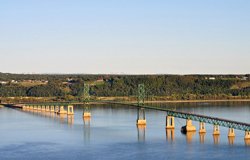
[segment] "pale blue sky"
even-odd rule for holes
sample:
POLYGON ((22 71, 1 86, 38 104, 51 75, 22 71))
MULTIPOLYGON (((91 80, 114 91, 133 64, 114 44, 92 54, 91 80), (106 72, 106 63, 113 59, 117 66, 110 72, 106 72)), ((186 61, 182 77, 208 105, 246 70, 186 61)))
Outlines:
POLYGON ((0 72, 34 73, 97 73, 158 74, 177 74, 210 73, 214 74, 243 73, 250 73, 250 0, 244 0, 87 0, 0 0, 0 72))

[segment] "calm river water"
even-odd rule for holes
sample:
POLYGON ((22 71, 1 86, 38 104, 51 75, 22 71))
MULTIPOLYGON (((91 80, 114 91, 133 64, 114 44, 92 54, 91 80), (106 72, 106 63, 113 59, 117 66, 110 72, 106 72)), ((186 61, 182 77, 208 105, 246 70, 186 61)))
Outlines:
MULTIPOLYGON (((228 129, 220 126, 221 136, 214 138, 212 135, 213 126, 208 124, 206 126, 207 131, 203 142, 198 132, 193 135, 185 135, 180 132, 180 128, 185 124, 185 120, 175 118, 175 130, 171 138, 171 130, 166 132, 165 125, 166 113, 158 111, 146 110, 146 114, 147 124, 146 128, 137 128, 136 124, 137 110, 128 106, 108 105, 91 106, 92 119, 82 119, 82 107, 75 107, 75 113, 74 117, 60 117, 54 114, 30 112, 6 108, 0 108, 0 160, 11 159, 24 159, 28 160, 51 159, 58 159, 62 160, 67 159, 92 159, 96 160, 101 159, 146 159, 144 160, 153 159, 212 159, 234 159, 243 160, 250 159, 250 147, 244 142, 244 131, 236 130, 236 136, 234 140, 228 139, 227 135, 228 129)), ((161 104, 162 107, 172 107, 178 110, 196 113, 250 123, 250 103, 221 103, 217 104, 213 103, 171 104, 161 104)), ((198 130, 198 122, 193 122, 198 130)))

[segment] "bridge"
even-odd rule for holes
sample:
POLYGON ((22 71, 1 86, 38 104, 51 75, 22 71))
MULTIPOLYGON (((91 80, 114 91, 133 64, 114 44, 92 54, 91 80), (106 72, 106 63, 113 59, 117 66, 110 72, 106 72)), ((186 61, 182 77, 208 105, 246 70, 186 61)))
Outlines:
MULTIPOLYGON (((136 124, 140 127, 146 126, 146 120, 145 109, 166 112, 166 130, 175 130, 175 118, 179 118, 186 119, 186 124, 180 130, 185 133, 196 132, 196 127, 192 123, 192 121, 199 121, 199 134, 205 134, 206 132, 205 124, 213 124, 213 135, 216 136, 220 135, 220 131, 219 126, 228 127, 228 137, 235 137, 235 133, 234 129, 245 131, 245 135, 244 140, 250 140, 250 124, 241 122, 234 121, 226 119, 197 114, 178 111, 166 108, 157 107, 153 106, 148 106, 144 104, 145 92, 144 85, 140 84, 138 87, 138 103, 132 103, 112 101, 96 101, 90 100, 89 90, 89 86, 87 85, 84 86, 84 99, 83 103, 84 105, 83 118, 90 118, 91 114, 89 104, 92 102, 104 103, 109 104, 116 104, 129 106, 133 107, 137 109, 137 119, 136 124)), ((69 115, 74 115, 74 109, 73 105, 78 102, 47 102, 45 103, 35 103, 15 105, 9 105, 9 106, 27 111, 50 112, 58 114, 69 115), (67 107, 67 109, 64 108, 67 107)))

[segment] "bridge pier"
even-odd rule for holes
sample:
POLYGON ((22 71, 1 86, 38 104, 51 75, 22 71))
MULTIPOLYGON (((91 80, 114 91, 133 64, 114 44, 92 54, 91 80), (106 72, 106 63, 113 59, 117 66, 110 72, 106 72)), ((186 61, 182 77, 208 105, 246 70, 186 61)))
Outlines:
POLYGON ((174 117, 172 116, 166 116, 166 129, 174 129, 175 128, 175 124, 174 117))
POLYGON ((37 106, 34 106, 34 110, 37 110, 37 106))
POLYGON ((246 140, 250 140, 250 131, 245 131, 245 135, 244 139, 246 140))
POLYGON ((59 106, 55 106, 55 111, 53 112, 58 113, 59 111, 59 106))
POLYGON ((41 106, 38 106, 37 109, 39 111, 41 111, 41 106))
POLYGON ((205 124, 204 122, 200 122, 200 126, 199 133, 206 133, 205 124))
POLYGON ((54 112, 56 110, 54 108, 56 107, 52 106, 54 105, 50 106, 50 112, 54 112))
POLYGON ((214 135, 220 135, 219 125, 214 125, 213 134, 214 135))
POLYGON ((137 125, 146 125, 145 112, 144 108, 138 108, 137 117, 137 125))
POLYGON ((72 105, 71 105, 67 107, 67 114, 70 115, 74 115, 74 109, 72 105))
POLYGON ((188 119, 186 121, 186 126, 183 126, 181 129, 182 132, 195 132, 196 131, 196 127, 192 125, 192 120, 188 119))
POLYGON ((43 104, 41 111, 46 111, 45 106, 43 104))
POLYGON ((87 105, 89 104, 85 104, 88 106, 84 106, 83 113, 83 117, 87 117, 85 118, 91 117, 90 107, 87 105))
POLYGON ((50 106, 46 106, 46 112, 50 112, 50 106))
POLYGON ((234 128, 229 128, 228 135, 228 137, 235 137, 235 135, 234 128))
POLYGON ((67 114, 67 112, 64 108, 64 106, 60 106, 58 114, 67 114))

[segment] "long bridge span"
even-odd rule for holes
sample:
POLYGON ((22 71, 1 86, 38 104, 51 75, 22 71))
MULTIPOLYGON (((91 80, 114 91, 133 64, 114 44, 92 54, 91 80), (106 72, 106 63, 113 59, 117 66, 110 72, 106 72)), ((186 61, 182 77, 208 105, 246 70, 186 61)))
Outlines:
MULTIPOLYGON (((219 126, 221 126, 229 128, 228 133, 228 137, 235 137, 234 129, 245 131, 245 135, 244 140, 250 140, 250 124, 221 118, 185 112, 173 110, 172 109, 152 106, 146 105, 144 103, 144 96, 143 94, 144 90, 144 86, 139 85, 138 94, 138 103, 131 103, 115 101, 107 101, 99 100, 91 101, 89 97, 89 88, 85 89, 85 93, 84 108, 83 117, 91 117, 90 107, 89 106, 90 102, 94 102, 110 104, 116 104, 129 106, 137 108, 137 125, 141 126, 145 126, 146 122, 145 109, 161 111, 166 112, 166 129, 175 129, 175 123, 174 118, 179 118, 186 119, 186 125, 180 129, 184 132, 196 132, 196 127, 192 123, 192 121, 199 121, 199 133, 206 133, 205 123, 211 124, 214 126, 213 135, 220 135, 220 131, 219 126)), ((74 115, 74 110, 73 106, 77 102, 46 102, 42 103, 25 103, 17 105, 6 105, 13 108, 17 108, 25 110, 29 110, 49 112, 53 112, 57 114, 61 114, 74 115), (65 106, 67 108, 65 111, 65 106)))

